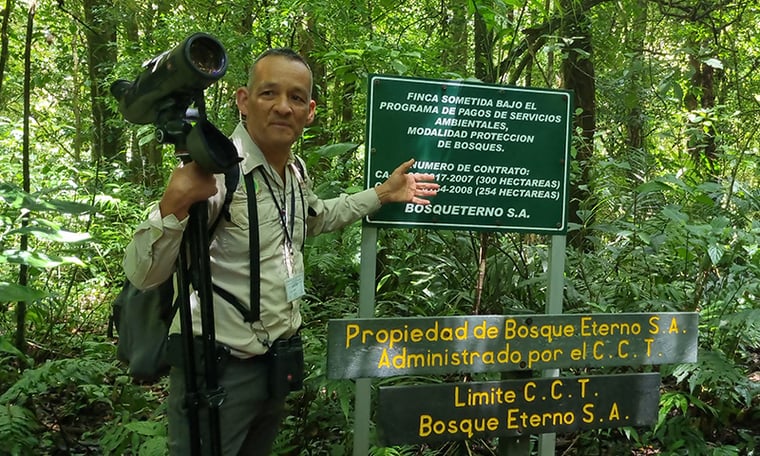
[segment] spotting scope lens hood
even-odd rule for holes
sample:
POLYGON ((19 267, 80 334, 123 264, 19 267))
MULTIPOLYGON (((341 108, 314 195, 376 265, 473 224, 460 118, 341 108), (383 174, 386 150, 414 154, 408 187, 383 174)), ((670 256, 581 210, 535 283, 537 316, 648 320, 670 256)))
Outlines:
POLYGON ((187 138, 187 144, 191 159, 197 163, 206 171, 216 174, 222 173, 239 163, 243 159, 238 156, 236 148, 229 138, 208 121, 202 120, 197 122, 192 128, 187 138))

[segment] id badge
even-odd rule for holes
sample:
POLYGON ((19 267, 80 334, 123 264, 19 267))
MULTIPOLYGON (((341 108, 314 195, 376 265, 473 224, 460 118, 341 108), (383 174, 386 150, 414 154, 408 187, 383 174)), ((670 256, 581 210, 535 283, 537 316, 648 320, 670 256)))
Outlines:
POLYGON ((287 278, 285 282, 286 294, 286 298, 289 303, 300 298, 305 295, 304 277, 304 273, 299 273, 287 278))

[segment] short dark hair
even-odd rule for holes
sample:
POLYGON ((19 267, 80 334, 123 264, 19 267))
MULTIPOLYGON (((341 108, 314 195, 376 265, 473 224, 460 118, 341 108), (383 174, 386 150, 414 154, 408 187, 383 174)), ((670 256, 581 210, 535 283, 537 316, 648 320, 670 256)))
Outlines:
POLYGON ((248 88, 252 88, 254 80, 253 81, 254 70, 258 62, 267 57, 272 56, 277 56, 284 57, 290 60, 302 63, 308 70, 311 78, 310 91, 312 90, 313 82, 313 76, 311 68, 303 56, 302 56, 291 48, 283 47, 276 48, 271 48, 261 53, 254 59, 249 75, 248 88))
POLYGON ((283 47, 278 48, 272 48, 267 50, 263 52, 257 56, 253 63, 255 67, 255 64, 259 61, 265 57, 273 55, 278 56, 282 56, 292 60, 296 60, 301 62, 308 68, 310 69, 309 65, 303 57, 298 53, 291 48, 283 47))

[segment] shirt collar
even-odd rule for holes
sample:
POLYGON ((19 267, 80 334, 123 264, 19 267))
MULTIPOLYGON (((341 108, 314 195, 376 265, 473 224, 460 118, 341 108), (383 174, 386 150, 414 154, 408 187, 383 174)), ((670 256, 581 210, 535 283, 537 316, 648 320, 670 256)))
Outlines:
MULTIPOLYGON (((266 159, 258 146, 252 139, 246 129, 243 121, 239 122, 231 136, 231 139, 237 150, 239 155, 243 158, 241 165, 244 175, 258 167, 266 165, 266 159)), ((294 162, 294 157, 291 151, 288 161, 288 165, 294 162)))

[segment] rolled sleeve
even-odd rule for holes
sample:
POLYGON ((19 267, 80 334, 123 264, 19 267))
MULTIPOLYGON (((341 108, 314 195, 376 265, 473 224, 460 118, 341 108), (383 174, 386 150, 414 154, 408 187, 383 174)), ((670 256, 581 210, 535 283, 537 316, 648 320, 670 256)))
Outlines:
POLYGON ((187 219, 180 221, 172 214, 162 218, 157 204, 151 211, 147 220, 138 225, 132 240, 127 246, 123 262, 123 268, 128 279, 139 289, 150 289, 159 285, 171 276, 174 271, 183 233, 187 223, 187 219))

